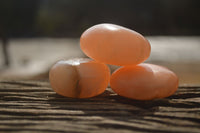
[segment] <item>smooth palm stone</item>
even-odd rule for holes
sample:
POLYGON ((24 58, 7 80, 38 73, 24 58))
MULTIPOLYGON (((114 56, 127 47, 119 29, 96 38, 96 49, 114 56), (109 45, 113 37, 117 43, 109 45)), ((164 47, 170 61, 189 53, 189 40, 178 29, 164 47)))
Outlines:
POLYGON ((111 76, 110 85, 113 90, 118 94, 125 97, 138 100, 150 100, 158 98, 162 98, 167 97, 173 94, 177 90, 178 86, 178 78, 175 73, 164 67, 156 65, 144 63, 134 66, 128 66, 122 67, 115 71, 111 76))
POLYGON ((126 65, 135 65, 140 63, 144 61, 149 57, 151 49, 149 42, 140 34, 134 31, 124 27, 112 24, 98 24, 86 30, 82 35, 80 39, 80 46, 82 50, 86 55, 95 60, 101 62, 108 64, 123 66, 126 65))
POLYGON ((87 98, 91 97, 96 96, 104 92, 108 85, 110 78, 110 72, 109 68, 105 64, 94 61, 90 59, 80 58, 79 59, 63 60, 59 61, 55 64, 54 64, 50 70, 49 75, 50 84, 54 91, 61 95, 68 97, 77 98, 87 98))

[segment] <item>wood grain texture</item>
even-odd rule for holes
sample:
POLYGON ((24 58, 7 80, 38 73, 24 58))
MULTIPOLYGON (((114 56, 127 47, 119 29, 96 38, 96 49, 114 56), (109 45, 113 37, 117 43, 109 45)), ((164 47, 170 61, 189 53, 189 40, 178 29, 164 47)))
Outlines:
POLYGON ((31 132, 61 133, 65 132, 76 133, 88 133, 86 132, 99 133, 105 132, 114 133, 147 132, 155 132, 153 133, 161 132, 172 133, 170 132, 178 133, 182 132, 195 133, 200 133, 200 87, 196 86, 186 86, 179 87, 178 91, 172 96, 167 98, 150 101, 139 101, 127 99, 119 96, 112 92, 112 91, 109 87, 105 93, 96 97, 87 99, 73 99, 60 96, 53 92, 47 81, 0 81, 0 133, 9 132, 18 132, 22 133, 31 132))

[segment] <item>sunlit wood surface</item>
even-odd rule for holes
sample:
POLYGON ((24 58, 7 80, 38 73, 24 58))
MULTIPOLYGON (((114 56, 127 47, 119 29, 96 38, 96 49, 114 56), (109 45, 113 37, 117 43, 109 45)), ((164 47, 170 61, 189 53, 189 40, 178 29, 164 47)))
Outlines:
POLYGON ((102 133, 106 132, 113 133, 149 132, 158 133, 156 132, 175 133, 199 133, 200 129, 200 86, 180 86, 177 92, 170 97, 151 101, 137 101, 124 98, 117 95, 108 88, 103 94, 93 98, 85 99, 73 99, 57 95, 50 87, 48 81, 0 81, 0 132, 3 133, 10 132, 17 133, 30 133, 35 132, 54 133, 62 133, 66 132, 73 133, 86 133, 90 132, 95 133, 102 133))
MULTIPOLYGON (((61 59, 65 59, 79 57, 86 57, 81 51, 79 47, 79 38, 34 38, 32 39, 10 39, 8 47, 10 56, 11 64, 10 68, 4 69, 2 67, 3 60, 2 56, 2 52, 0 52, 0 79, 48 79, 48 71, 51 65, 57 61, 61 59)), ((173 71, 178 75, 180 80, 180 84, 200 84, 200 36, 149 36, 146 38, 150 41, 152 49, 151 56, 146 62, 162 65, 167 67, 173 71)))

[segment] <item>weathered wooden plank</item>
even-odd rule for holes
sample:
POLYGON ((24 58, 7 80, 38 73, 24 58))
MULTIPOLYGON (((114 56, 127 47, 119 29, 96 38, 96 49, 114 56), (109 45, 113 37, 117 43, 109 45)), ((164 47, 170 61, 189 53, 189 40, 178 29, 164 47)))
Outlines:
POLYGON ((77 133, 81 132, 85 133, 90 132, 98 133, 107 132, 115 133, 122 132, 126 133, 135 132, 191 132, 197 133, 200 132, 200 86, 185 86, 179 87, 179 90, 172 96, 167 98, 149 101, 140 101, 132 100, 121 97, 116 94, 109 88, 103 94, 93 98, 85 99, 76 99, 60 96, 53 92, 48 82, 49 81, 0 81, 0 132, 51 132, 71 132, 77 133))

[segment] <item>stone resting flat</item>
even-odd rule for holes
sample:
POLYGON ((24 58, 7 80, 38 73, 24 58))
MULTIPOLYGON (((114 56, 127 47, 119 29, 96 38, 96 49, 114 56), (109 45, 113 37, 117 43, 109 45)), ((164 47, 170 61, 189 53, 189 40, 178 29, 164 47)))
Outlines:
POLYGON ((103 133, 105 132, 114 133, 147 132, 167 132, 165 133, 174 132, 185 132, 196 133, 200 132, 200 86, 194 86, 188 85, 179 87, 178 91, 170 97, 151 101, 140 101, 132 100, 121 97, 116 94, 109 88, 102 94, 96 97, 85 99, 78 99, 68 98, 58 95, 52 91, 48 81, 0 81, 0 132, 18 132, 22 133, 27 132, 40 132, 53 133, 70 132, 77 133, 81 132, 85 133, 89 132, 98 133, 103 133))

